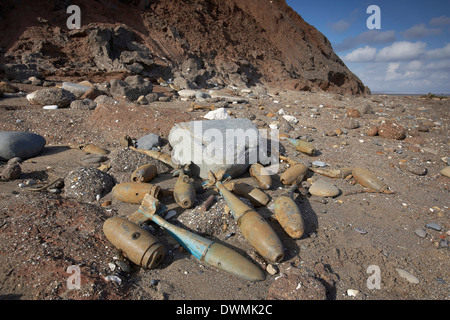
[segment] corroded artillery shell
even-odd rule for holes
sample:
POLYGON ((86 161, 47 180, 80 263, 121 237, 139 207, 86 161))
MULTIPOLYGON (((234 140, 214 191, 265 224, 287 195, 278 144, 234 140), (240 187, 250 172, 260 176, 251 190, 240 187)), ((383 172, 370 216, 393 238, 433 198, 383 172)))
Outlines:
POLYGON ((157 174, 157 169, 155 165, 151 164, 148 164, 141 166, 134 171, 131 176, 131 181, 134 182, 148 182, 155 178, 157 174))
POLYGON ((268 222, 255 211, 230 192, 221 182, 217 182, 216 187, 224 198, 233 215, 234 219, 236 220, 243 235, 255 249, 257 251, 265 258, 274 262, 281 262, 284 257, 284 249, 283 245, 275 232, 268 222))
POLYGON ((193 206, 196 198, 196 193, 195 188, 190 179, 187 175, 181 173, 174 187, 173 194, 175 200, 177 204, 181 207, 185 209, 189 208, 193 206))
POLYGON ((322 175, 333 178, 338 178, 343 179, 352 174, 352 168, 331 169, 323 168, 314 168, 312 166, 309 170, 322 175))
POLYGON ((250 200, 251 203, 257 207, 265 206, 270 202, 270 197, 263 191, 248 184, 244 183, 229 182, 224 184, 225 188, 240 196, 250 200))
POLYGON ((300 239, 304 232, 304 222, 299 208, 293 199, 287 196, 281 196, 276 199, 274 205, 275 209, 275 217, 280 224, 289 236, 295 239, 300 239))
POLYGON ((267 170, 262 165, 258 163, 255 163, 250 166, 249 172, 250 174, 258 184, 261 189, 266 190, 270 189, 270 188, 272 184, 272 179, 267 170))
POLYGON ((287 169, 286 171, 281 174, 280 179, 281 183, 285 185, 292 185, 294 182, 299 181, 303 181, 306 175, 308 170, 306 166, 302 164, 296 164, 287 169))
POLYGON ((375 174, 365 169, 361 168, 354 168, 352 171, 353 178, 360 184, 365 187, 374 190, 379 191, 383 191, 387 188, 386 184, 379 179, 375 174))
POLYGON ((87 153, 103 155, 106 155, 110 153, 110 151, 93 144, 88 144, 84 146, 80 149, 87 153))
POLYGON ((161 190, 159 186, 147 183, 140 183, 129 182, 125 183, 117 184, 112 190, 112 195, 118 200, 123 202, 136 204, 140 204, 146 194, 150 194, 157 198, 161 198, 162 194, 161 195, 161 190))
POLYGON ((287 140, 293 144, 297 151, 299 151, 308 155, 314 155, 316 151, 315 146, 312 144, 306 141, 298 139, 294 139, 288 138, 285 140, 287 140))
POLYGON ((165 256, 166 250, 163 245, 160 244, 157 239, 148 232, 134 223, 122 217, 114 217, 106 220, 103 225, 103 231, 108 240, 130 260, 137 265, 138 265, 147 269, 151 269, 159 265, 165 256))

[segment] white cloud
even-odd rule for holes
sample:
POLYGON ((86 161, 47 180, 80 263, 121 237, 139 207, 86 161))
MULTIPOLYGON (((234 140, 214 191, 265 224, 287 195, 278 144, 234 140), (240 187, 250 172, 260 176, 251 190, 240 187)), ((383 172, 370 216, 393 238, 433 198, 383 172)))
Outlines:
POLYGON ((421 24, 417 24, 412 27, 409 29, 401 33, 405 38, 410 39, 418 39, 423 38, 428 36, 437 35, 443 32, 442 31, 442 30, 438 28, 427 28, 425 24, 423 23, 421 24))
POLYGON ((346 31, 350 28, 351 24, 348 22, 344 20, 340 20, 337 22, 332 24, 331 27, 332 30, 337 33, 342 33, 346 31))
POLYGON ((431 19, 430 24, 430 25, 435 26, 441 26, 450 25, 450 17, 444 16, 440 16, 442 17, 436 17, 431 19))
POLYGON ((384 44, 391 43, 396 41, 396 32, 392 30, 390 31, 371 30, 362 33, 355 37, 349 37, 343 40, 341 43, 334 46, 334 49, 339 52, 350 50, 364 44, 370 45, 379 44, 384 44))
POLYGON ((389 46, 382 48, 377 54, 375 59, 379 61, 410 61, 416 59, 425 53, 425 51, 427 44, 423 42, 418 42, 414 43, 406 41, 399 41, 401 42, 396 42, 389 46))
POLYGON ((450 44, 447 44, 445 47, 436 49, 430 50, 426 52, 425 57, 427 59, 435 60, 436 59, 445 59, 450 58, 450 44))
POLYGON ((350 53, 346 55, 343 59, 344 60, 348 62, 369 62, 374 60, 376 55, 377 49, 369 46, 366 46, 362 48, 359 48, 350 53))

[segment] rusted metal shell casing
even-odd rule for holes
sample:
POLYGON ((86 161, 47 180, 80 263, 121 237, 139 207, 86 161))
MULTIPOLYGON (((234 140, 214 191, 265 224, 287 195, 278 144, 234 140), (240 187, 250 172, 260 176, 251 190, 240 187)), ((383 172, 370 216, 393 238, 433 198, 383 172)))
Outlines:
POLYGON ((331 169, 321 168, 309 168, 309 170, 314 171, 312 172, 316 173, 332 178, 338 178, 343 179, 352 174, 352 168, 331 169))
POLYGON ((162 194, 159 186, 147 183, 140 183, 129 182, 125 183, 117 184, 112 190, 112 195, 118 200, 123 202, 136 204, 140 204, 146 194, 150 194, 156 198, 160 200, 162 194))
POLYGON ((289 236, 294 239, 300 239, 304 233, 304 222, 300 210, 298 206, 293 199, 287 196, 280 196, 275 200, 274 207, 275 213, 275 217, 280 224, 289 236))
POLYGON ((247 199, 254 205, 257 207, 265 206, 270 202, 270 197, 265 193, 263 191, 248 184, 244 183, 229 182, 224 184, 225 188, 230 191, 238 195, 247 199))
POLYGON ((182 174, 178 179, 174 187, 173 194, 175 200, 177 204, 181 207, 185 209, 189 208, 193 206, 196 198, 196 193, 194 185, 191 183, 190 178, 186 175, 182 174))
POLYGON ((314 155, 316 151, 315 146, 312 144, 306 141, 298 139, 295 139, 287 138, 288 142, 289 141, 293 144, 297 151, 299 151, 308 155, 314 155))
POLYGON ((294 182, 299 181, 303 181, 307 173, 308 168, 305 165, 301 164, 297 164, 290 167, 284 172, 280 175, 280 180, 282 184, 287 185, 292 185, 294 182))
POLYGON ((375 174, 365 169, 361 168, 354 168, 352 171, 353 178, 360 184, 365 187, 371 189, 375 190, 382 191, 386 189, 386 184, 379 179, 375 174))
POLYGON ((261 189, 266 190, 270 189, 270 188, 272 184, 272 179, 265 167, 258 163, 255 163, 250 166, 249 172, 250 174, 258 184, 258 185, 261 189))
POLYGON ((151 164, 147 164, 142 166, 141 166, 134 171, 131 176, 131 181, 134 182, 141 182, 145 183, 150 181, 157 176, 157 169, 155 165, 151 164))
POLYGON ((235 251, 225 246, 186 230, 172 224, 157 215, 153 215, 153 221, 162 227, 170 233, 184 248, 198 259, 212 266, 229 273, 250 281, 260 281, 265 279, 265 276, 262 270, 246 258, 235 251))
POLYGON ((103 225, 103 231, 108 240, 130 260, 137 265, 147 269, 151 269, 159 265, 165 256, 166 250, 164 246, 158 242, 158 240, 145 230, 134 223, 122 217, 114 217, 106 220, 103 225))
POLYGON ((223 185, 221 182, 217 182, 216 186, 221 194, 224 198, 233 215, 234 218, 237 222, 243 235, 255 249, 257 251, 265 258, 274 262, 281 262, 284 257, 284 247, 276 233, 267 221, 256 212, 240 200, 228 190, 223 185))

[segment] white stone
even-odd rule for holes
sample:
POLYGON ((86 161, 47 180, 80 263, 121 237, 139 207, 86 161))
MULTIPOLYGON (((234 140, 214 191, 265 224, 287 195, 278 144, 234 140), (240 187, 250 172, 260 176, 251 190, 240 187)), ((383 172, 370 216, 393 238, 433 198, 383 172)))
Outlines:
POLYGON ((225 109, 226 108, 220 108, 215 110, 214 110, 207 113, 204 117, 206 119, 212 120, 216 120, 231 119, 231 117, 225 109))
POLYGON ((419 279, 410 273, 402 269, 398 269, 398 268, 396 269, 400 276, 401 277, 405 279, 409 282, 413 284, 417 284, 419 283, 419 279))
POLYGON ((43 107, 43 109, 50 110, 55 110, 59 108, 57 105, 47 105, 43 107))

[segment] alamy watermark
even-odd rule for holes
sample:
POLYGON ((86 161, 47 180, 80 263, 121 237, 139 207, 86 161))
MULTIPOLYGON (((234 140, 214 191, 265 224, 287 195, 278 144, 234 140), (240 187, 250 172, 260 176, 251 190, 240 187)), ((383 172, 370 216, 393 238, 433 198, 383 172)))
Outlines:
POLYGON ((70 290, 76 289, 80 289, 81 287, 81 271, 79 266, 75 265, 72 265, 67 268, 66 273, 71 274, 66 280, 67 288, 70 290))
POLYGON ((367 20, 366 24, 367 28, 371 30, 376 29, 381 29, 381 10, 379 6, 375 5, 370 5, 367 9, 366 13, 371 15, 367 20))

